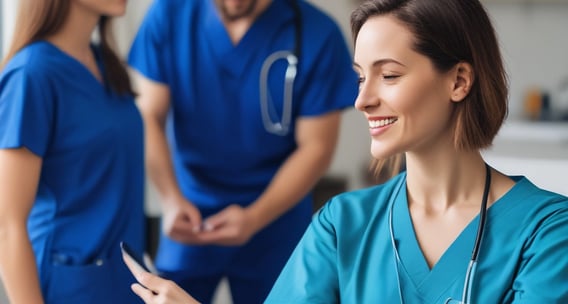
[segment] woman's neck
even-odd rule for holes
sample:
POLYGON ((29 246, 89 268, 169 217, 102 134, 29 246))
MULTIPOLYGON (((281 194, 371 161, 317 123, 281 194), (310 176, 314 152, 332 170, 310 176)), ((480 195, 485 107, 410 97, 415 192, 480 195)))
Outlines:
POLYGON ((91 64, 93 55, 90 47, 91 39, 94 30, 99 22, 100 16, 94 15, 90 12, 86 11, 79 6, 74 4, 72 0, 67 20, 59 31, 53 35, 47 37, 47 40, 68 54, 84 64, 91 64))
POLYGON ((465 152, 455 152, 451 153, 438 153, 427 156, 419 156, 408 152, 406 161, 407 171, 407 185, 409 201, 409 205, 427 210, 431 212, 444 212, 451 208, 458 206, 479 206, 485 183, 486 171, 485 163, 479 151, 465 152))
POLYGON ((61 50, 81 63, 89 70, 96 79, 102 82, 102 76, 97 64, 94 54, 91 49, 91 39, 93 32, 97 25, 101 16, 95 15, 79 6, 74 4, 75 2, 71 0, 71 6, 67 20, 60 30, 46 39, 61 50))

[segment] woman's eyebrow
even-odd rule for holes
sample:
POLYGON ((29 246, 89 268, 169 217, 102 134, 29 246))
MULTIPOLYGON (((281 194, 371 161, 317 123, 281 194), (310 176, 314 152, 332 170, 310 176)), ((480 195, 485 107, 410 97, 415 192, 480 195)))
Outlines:
MULTIPOLYGON (((372 61, 371 67, 375 67, 381 65, 383 65, 387 63, 393 63, 406 67, 405 65, 398 61, 394 59, 390 58, 386 58, 384 59, 380 59, 373 62, 372 61)), ((354 67, 356 67, 361 68, 361 67, 357 62, 353 62, 354 67)))

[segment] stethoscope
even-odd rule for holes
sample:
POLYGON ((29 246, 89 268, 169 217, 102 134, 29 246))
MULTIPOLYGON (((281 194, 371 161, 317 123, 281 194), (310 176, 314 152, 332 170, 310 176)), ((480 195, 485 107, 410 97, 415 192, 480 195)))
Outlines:
POLYGON ((297 0, 288 1, 294 12, 295 37, 294 50, 293 52, 285 50, 276 52, 268 56, 264 61, 261 68, 259 83, 260 97, 260 106, 263 124, 266 131, 273 134, 283 136, 288 134, 290 127, 292 115, 292 107, 293 85, 296 78, 298 61, 300 57, 302 44, 301 33, 302 29, 301 12, 297 0), (273 106, 273 102, 268 85, 268 76, 271 68, 275 62, 283 59, 287 59, 287 67, 285 72, 282 114, 280 118, 276 122, 271 117, 278 117, 273 106))
MULTIPOLYGON (((483 197, 480 209, 478 228, 473 248, 472 254, 466 273, 462 291, 462 300, 457 302, 460 304, 471 304, 472 283, 475 276, 479 253, 484 231, 486 225, 487 203, 491 180, 491 173, 489 165, 485 163, 486 171, 486 176, 483 197)), ((396 259, 395 263, 395 267, 398 289, 399 296, 401 303, 404 303, 402 292, 400 279, 399 264, 401 261, 397 248, 394 236, 392 215, 394 206, 394 202, 404 183, 405 179, 402 178, 390 200, 388 219, 390 236, 394 254, 396 259)), ((448 304, 454 302, 450 297, 443 303, 448 304)))

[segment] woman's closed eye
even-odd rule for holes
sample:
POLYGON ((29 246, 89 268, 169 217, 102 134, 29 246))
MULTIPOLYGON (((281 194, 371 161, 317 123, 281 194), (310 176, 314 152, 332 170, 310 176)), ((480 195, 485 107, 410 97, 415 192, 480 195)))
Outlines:
POLYGON ((382 77, 385 80, 389 81, 390 80, 394 80, 401 76, 397 74, 383 74, 382 77))

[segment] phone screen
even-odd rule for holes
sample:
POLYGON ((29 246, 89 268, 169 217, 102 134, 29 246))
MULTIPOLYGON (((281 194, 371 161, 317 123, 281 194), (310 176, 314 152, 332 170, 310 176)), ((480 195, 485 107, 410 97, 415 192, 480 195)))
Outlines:
POLYGON ((152 272, 147 266, 142 255, 137 253, 129 246, 125 242, 121 242, 120 244, 122 252, 131 258, 131 260, 135 262, 137 264, 143 269, 148 272, 152 272))

